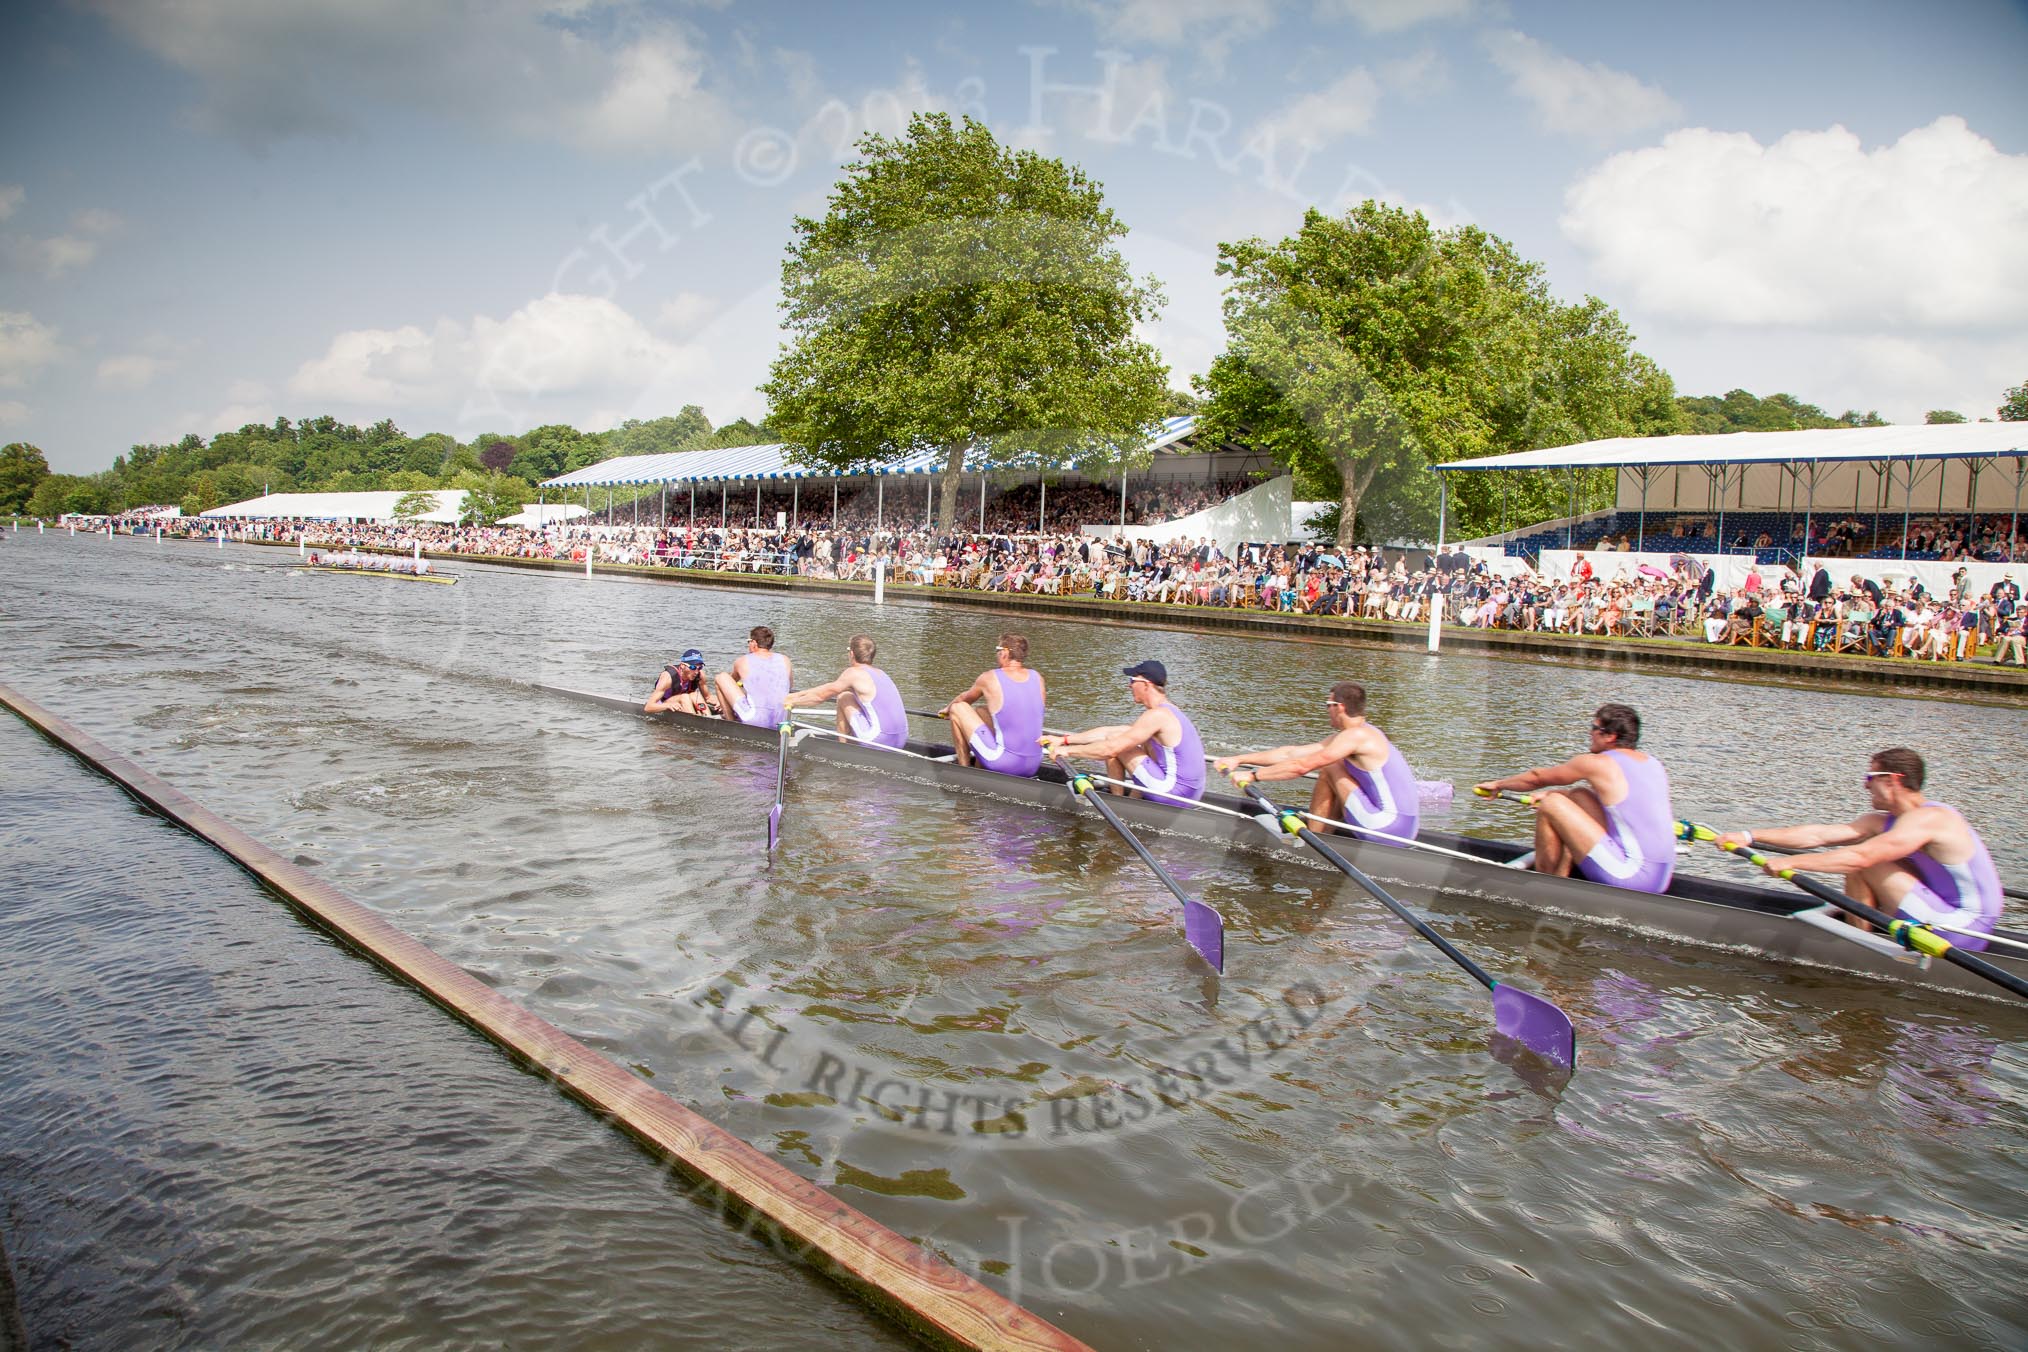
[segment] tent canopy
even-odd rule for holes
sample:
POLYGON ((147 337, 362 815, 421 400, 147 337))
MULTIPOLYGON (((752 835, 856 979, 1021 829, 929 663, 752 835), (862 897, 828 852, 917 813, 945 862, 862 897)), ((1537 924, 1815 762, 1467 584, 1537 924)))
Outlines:
POLYGON ((2028 456, 2028 423, 1971 423, 1686 435, 1644 438, 1625 437, 1433 465, 1437 473, 1637 466, 1696 466, 1730 464, 1776 464, 1978 459, 2028 456))
MULTIPOLYGON (((797 464, 791 458, 794 448, 784 444, 771 443, 749 446, 622 457, 606 460, 543 482, 544 489, 769 480, 853 478, 865 475, 936 475, 943 471, 946 459, 940 450, 921 451, 873 468, 849 472, 797 464)), ((1198 421, 1193 415, 1167 419, 1155 429, 1144 449, 1153 454, 1192 454, 1197 450, 1190 444, 1198 421)))
MULTIPOLYGON (((316 520, 395 521, 395 506, 408 494, 396 491, 368 491, 362 492, 304 493, 277 493, 207 510, 200 515, 207 518, 261 519, 282 518, 316 520)), ((461 515, 465 495, 463 490, 429 490, 436 503, 435 509, 416 518, 422 522, 455 523, 461 515)))

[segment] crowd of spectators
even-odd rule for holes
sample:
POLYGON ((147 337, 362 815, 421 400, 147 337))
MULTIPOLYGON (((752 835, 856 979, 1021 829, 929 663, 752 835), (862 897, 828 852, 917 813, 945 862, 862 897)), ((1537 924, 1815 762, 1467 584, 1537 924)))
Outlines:
MULTIPOLYGON (((1118 524, 1123 520, 1119 487, 1085 483, 1051 485, 1045 494, 1037 483, 1027 482, 1002 489, 988 488, 982 512, 976 487, 958 493, 957 520, 989 532, 1075 534, 1082 523, 1118 524)), ((806 491, 778 488, 700 491, 695 499, 699 523, 762 528, 781 518, 816 529, 833 527, 833 494, 826 488, 811 484, 806 491)), ((836 497, 835 525, 838 530, 903 529, 931 518, 937 485, 913 478, 897 479, 872 489, 856 486, 836 497)), ((1243 476, 1198 483, 1149 481, 1128 484, 1123 522, 1130 527, 1172 522, 1215 506, 1256 485, 1243 476)), ((606 508, 595 501, 587 523, 627 527, 666 520, 689 528, 692 501, 688 491, 670 491, 665 501, 651 497, 606 508)))
MULTIPOLYGON (((1208 539, 1181 539, 1165 544, 1071 533, 937 532, 918 525, 894 530, 706 528, 569 524, 542 529, 398 523, 342 525, 276 520, 224 523, 227 538, 408 552, 557 560, 868 581, 882 562, 890 581, 921 586, 1338 617, 1407 624, 1426 624, 1439 597, 1447 620, 1467 627, 1616 638, 1658 637, 1828 653, 1969 660, 1991 647, 1993 661, 2025 666, 2020 590, 2012 575, 1976 596, 1961 568, 1946 595, 1930 596, 1916 579, 1896 588, 1854 572, 1843 586, 1821 567, 1807 582, 1789 565, 1750 568, 1741 586, 1728 590, 1687 556, 1675 568, 1600 579, 1582 553, 1570 578, 1552 580, 1525 569, 1503 578, 1466 555, 1357 549, 1343 555, 1322 544, 1250 544, 1228 551, 1208 539)), ((222 523, 175 519, 130 525, 208 538, 222 523)))
MULTIPOLYGON (((1641 549, 1648 552, 1785 554, 1793 557, 1890 558, 1953 561, 2028 562, 2028 532, 2019 531, 2012 513, 1927 515, 1904 520, 1900 513, 1887 513, 1868 521, 1850 513, 1809 516, 1807 539, 1803 514, 1755 512, 1729 515, 1723 523, 1724 545, 1720 546, 1720 522, 1715 514, 1649 514, 1639 532, 1627 529, 1625 512, 1571 532, 1570 547, 1598 552, 1641 549)), ((1539 543, 1563 544, 1552 532, 1539 543)))

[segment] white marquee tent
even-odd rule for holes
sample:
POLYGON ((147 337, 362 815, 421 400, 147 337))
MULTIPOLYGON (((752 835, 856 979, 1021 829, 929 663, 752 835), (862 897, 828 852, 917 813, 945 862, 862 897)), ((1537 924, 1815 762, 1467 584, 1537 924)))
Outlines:
MULTIPOLYGON (((250 519, 299 519, 333 521, 384 522, 396 520, 395 507, 407 493, 391 491, 321 493, 276 493, 202 512, 204 518, 250 519)), ((434 523, 454 523, 459 519, 465 497, 464 490, 432 490, 437 508, 414 519, 434 523)))

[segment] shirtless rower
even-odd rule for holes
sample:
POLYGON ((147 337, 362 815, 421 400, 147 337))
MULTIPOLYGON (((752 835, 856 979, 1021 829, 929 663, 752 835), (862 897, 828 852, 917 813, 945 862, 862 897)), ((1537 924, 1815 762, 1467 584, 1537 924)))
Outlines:
MULTIPOLYGON (((1954 807, 1924 798, 1925 766, 1918 752, 1897 746, 1873 754, 1864 780, 1872 809, 1848 823, 1734 831, 1718 836, 1718 843, 1800 850, 1836 847, 1772 860, 1768 870, 1844 874, 1846 895, 1903 918, 1946 929, 1955 945, 1978 952, 2000 917, 2004 890, 1983 840, 1954 807)), ((1865 929, 1865 922, 1845 917, 1865 929)))
POLYGON ((643 707, 645 712, 675 711, 700 716, 716 716, 717 708, 707 702, 711 684, 704 670, 704 656, 700 650, 692 648, 685 651, 677 661, 665 667, 659 676, 654 691, 643 707))
POLYGON ((1295 779, 1317 771, 1310 809, 1312 815, 1342 822, 1357 836, 1406 845, 1416 836, 1419 814, 1418 782, 1403 755, 1382 731, 1365 720, 1367 693, 1361 684, 1345 680, 1333 686, 1324 704, 1333 733, 1321 741, 1220 757, 1212 763, 1217 772, 1229 775, 1235 788, 1244 790, 1248 783, 1295 779))
POLYGON ((1149 660, 1121 669, 1129 679, 1130 696, 1145 710, 1134 723, 1096 728, 1040 739, 1047 750, 1106 761, 1108 776, 1127 783, 1110 786, 1116 795, 1131 789, 1144 797, 1172 803, 1195 803, 1204 791, 1205 763, 1201 739, 1190 720, 1168 700, 1166 667, 1160 661, 1149 660))
POLYGON ((784 699, 793 684, 793 670, 789 659, 773 651, 775 637, 771 628, 762 624, 751 629, 746 653, 735 660, 731 671, 717 673, 713 681, 719 696, 718 706, 736 720, 749 725, 775 728, 786 720, 784 699))
POLYGON ((1590 749, 1556 766, 1542 767, 1474 786, 1476 792, 1525 791, 1570 785, 1561 792, 1535 793, 1536 820, 1531 868, 1539 872, 1569 877, 1573 871, 1592 881, 1655 894, 1666 890, 1673 875, 1675 830, 1667 775, 1659 761, 1637 749, 1641 724, 1636 712, 1624 704, 1601 705, 1590 723, 1590 749))
POLYGON ((984 672, 942 711, 951 723, 958 763, 1009 775, 1033 777, 1041 764, 1040 737, 1044 720, 1045 690, 1042 674, 1027 668, 1028 639, 1012 632, 1000 634, 995 653, 996 670, 984 672))
POLYGON ((893 748, 904 747, 907 739, 907 721, 901 698, 889 675, 872 663, 877 651, 873 638, 863 633, 848 638, 848 665, 830 682, 787 695, 783 702, 786 708, 836 701, 836 731, 862 741, 893 748))

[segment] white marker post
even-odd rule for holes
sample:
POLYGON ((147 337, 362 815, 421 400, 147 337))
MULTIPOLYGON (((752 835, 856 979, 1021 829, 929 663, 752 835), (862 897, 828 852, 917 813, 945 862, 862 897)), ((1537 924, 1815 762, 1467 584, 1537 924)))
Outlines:
POLYGON ((304 533, 300 529, 297 534, 297 542, 299 555, 299 559, 306 557, 306 550, 304 537, 304 533))
POLYGON ((216 543, 219 550, 223 550, 224 540, 224 536, 222 526, 216 534, 216 543))
POLYGON ((588 541, 586 550, 585 563, 585 575, 587 579, 591 579, 593 575, 593 558, 596 546, 588 541))
POLYGON ((1432 595, 1430 599, 1430 615, 1427 646, 1428 652, 1439 653, 1441 627, 1444 604, 1443 594, 1439 592, 1432 595))
POLYGON ((885 561, 884 557, 876 560, 874 567, 874 593, 873 600, 875 605, 884 605, 884 579, 885 561))

